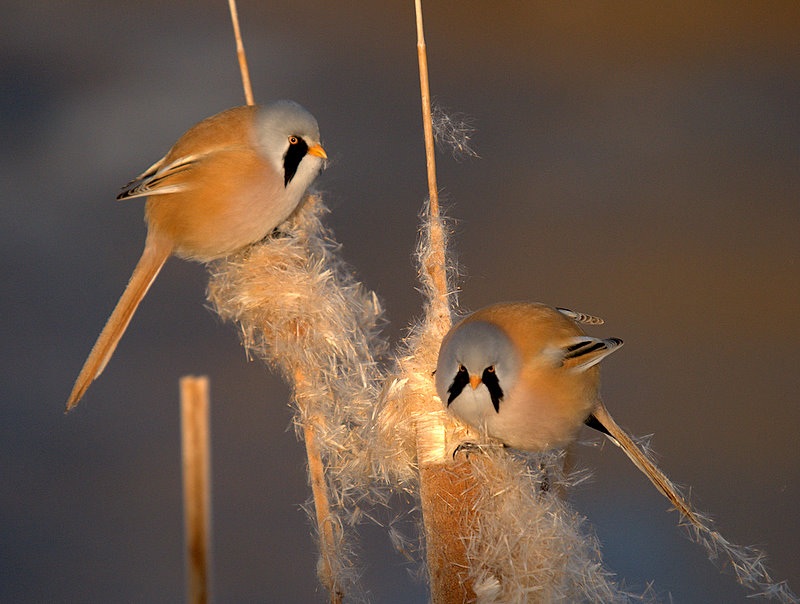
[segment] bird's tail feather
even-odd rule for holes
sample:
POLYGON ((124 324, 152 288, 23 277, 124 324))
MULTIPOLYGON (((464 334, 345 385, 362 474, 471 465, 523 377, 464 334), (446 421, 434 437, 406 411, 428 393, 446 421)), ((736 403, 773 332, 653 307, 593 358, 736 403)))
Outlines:
POLYGON ((68 411, 75 407, 81 399, 92 382, 102 373, 138 306, 158 274, 163 265, 172 252, 173 246, 167 239, 149 232, 143 253, 132 274, 128 284, 92 349, 77 378, 67 402, 66 409, 68 411))
POLYGON ((593 416, 602 426, 612 441, 619 446, 640 471, 644 473, 655 486, 673 505, 685 518, 695 525, 702 524, 703 520, 697 516, 679 490, 654 463, 650 457, 614 420, 601 400, 594 411, 593 416))
POLYGON ((642 447, 638 444, 615 422, 602 401, 598 401, 597 406, 586 424, 607 434, 614 443, 620 447, 629 458, 688 521, 697 542, 702 544, 711 560, 716 560, 722 555, 728 559, 740 584, 760 595, 786 603, 800 603, 800 598, 793 593, 785 581, 776 582, 772 579, 766 566, 766 556, 757 549, 731 543, 716 530, 711 519, 693 509, 678 487, 668 479, 642 447))

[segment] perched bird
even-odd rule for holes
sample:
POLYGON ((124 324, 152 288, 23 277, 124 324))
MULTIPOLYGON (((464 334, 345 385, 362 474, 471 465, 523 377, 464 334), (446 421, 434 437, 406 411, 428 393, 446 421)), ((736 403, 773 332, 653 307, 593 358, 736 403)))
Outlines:
POLYGON ((538 452, 565 446, 574 440, 581 425, 585 424, 603 433, 626 454, 637 467, 693 526, 695 539, 703 545, 712 561, 725 555, 735 570, 738 582, 759 595, 767 595, 783 602, 800 603, 785 581, 774 581, 764 563, 765 555, 759 550, 734 544, 721 535, 707 516, 694 510, 680 490, 656 465, 646 451, 614 421, 599 396, 599 362, 623 344, 617 338, 599 339, 586 336, 578 323, 598 325, 604 321, 589 315, 533 303, 518 302, 496 304, 477 311, 458 322, 443 339, 435 373, 436 389, 440 398, 456 416, 480 432, 516 449, 538 452))
POLYGON ((260 107, 248 106, 232 108, 201 121, 181 136, 165 156, 124 187, 117 199, 147 197, 145 216, 148 229, 144 250, 127 286, 82 368, 67 402, 67 411, 77 405, 91 383, 101 374, 143 297, 170 255, 205 263, 226 256, 262 239, 288 218, 323 167, 327 156, 321 145, 317 120, 296 102, 283 100, 260 107))
POLYGON ((474 428, 513 448, 532 451, 541 451, 566 445, 574 440, 579 429, 592 413, 598 400, 599 374, 598 362, 622 346, 622 341, 616 338, 600 339, 586 336, 577 322, 602 323, 598 318, 540 304, 519 302, 496 304, 477 311, 455 325, 442 341, 435 378, 438 394, 453 414, 474 428))
POLYGON ((602 319, 585 314, 535 303, 513 302, 495 304, 476 311, 453 326, 442 342, 435 374, 437 394, 454 415, 478 431, 515 449, 537 452, 566 446, 575 440, 581 426, 585 424, 603 433, 611 439, 688 520, 705 531, 703 519, 694 512, 679 491, 632 438, 612 418, 599 396, 599 362, 622 346, 622 340, 616 338, 600 339, 586 336, 578 324, 601 325, 602 319))

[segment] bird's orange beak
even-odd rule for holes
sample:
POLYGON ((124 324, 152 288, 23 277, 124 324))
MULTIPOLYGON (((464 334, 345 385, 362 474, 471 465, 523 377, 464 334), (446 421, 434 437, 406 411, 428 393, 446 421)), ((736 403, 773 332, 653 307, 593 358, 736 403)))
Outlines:
POLYGON ((311 155, 319 157, 323 159, 327 159, 327 155, 324 149, 319 143, 308 148, 307 153, 311 155))
POLYGON ((481 379, 480 376, 476 375, 470 375, 470 378, 469 383, 473 390, 477 388, 481 383, 481 379))

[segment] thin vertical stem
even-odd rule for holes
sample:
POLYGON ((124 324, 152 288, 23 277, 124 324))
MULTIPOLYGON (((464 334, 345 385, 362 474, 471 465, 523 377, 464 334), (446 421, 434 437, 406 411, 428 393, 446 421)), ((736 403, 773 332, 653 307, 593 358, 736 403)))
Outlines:
POLYGON ((424 32, 421 0, 415 0, 418 57, 424 134, 430 202, 430 214, 437 218, 439 214, 438 193, 436 178, 435 149, 432 122, 427 56, 424 32))
POLYGON ((238 17, 238 12, 236 4, 236 0, 229 0, 229 6, 236 43, 237 53, 245 96, 247 105, 251 106, 255 104, 250 78, 248 66, 240 29, 238 17))
POLYGON ((187 565, 187 594, 186 601, 190 604, 205 604, 210 601, 211 555, 210 551, 211 535, 210 508, 210 441, 209 418, 209 385, 207 377, 184 376, 180 381, 182 439, 182 454, 184 497, 185 542, 187 565))
POLYGON ((415 0, 417 43, 424 139, 425 144, 429 198, 429 237, 432 253, 425 268, 436 293, 436 300, 431 300, 434 311, 442 315, 442 306, 447 304, 446 258, 445 254, 444 235, 439 219, 440 215, 437 180, 436 175, 435 147, 433 130, 427 54, 424 32, 421 0, 415 0))
MULTIPOLYGON (((432 603, 437 604, 456 604, 474 599, 464 538, 468 523, 471 497, 464 494, 468 491, 468 466, 460 464, 458 473, 448 461, 446 450, 446 420, 436 402, 431 381, 427 386, 429 402, 416 424, 416 448, 419 466, 420 496, 432 603)), ((426 46, 424 34, 421 0, 415 0, 418 60, 429 195, 427 225, 428 254, 424 256, 424 264, 421 276, 428 296, 428 326, 442 336, 450 327, 450 308, 447 283, 445 238, 440 213, 436 175, 435 153, 426 46)))
MULTIPOLYGON (((342 589, 337 583, 333 565, 335 557, 335 539, 323 463, 317 440, 316 430, 312 418, 305 417, 303 428, 309 469, 309 478, 311 485, 320 544, 320 552, 322 563, 320 570, 320 578, 329 590, 331 604, 341 604, 343 597, 342 589)), ((234 31, 241 74, 247 105, 254 106, 254 100, 245 53, 240 30, 235 0, 229 0, 230 13, 234 31)), ((302 371, 295 371, 295 386, 298 391, 302 390, 306 382, 302 371)))
MULTIPOLYGON (((309 477, 315 509, 315 515, 320 544, 321 567, 317 570, 321 580, 328 590, 331 604, 341 604, 344 596, 342 588, 338 583, 333 561, 337 559, 336 551, 335 530, 331 514, 324 467, 317 439, 317 431, 315 423, 319 419, 302 413, 303 419, 303 431, 308 463, 309 477)), ((299 395, 305 388, 306 380, 301 370, 295 370, 295 388, 299 395)))

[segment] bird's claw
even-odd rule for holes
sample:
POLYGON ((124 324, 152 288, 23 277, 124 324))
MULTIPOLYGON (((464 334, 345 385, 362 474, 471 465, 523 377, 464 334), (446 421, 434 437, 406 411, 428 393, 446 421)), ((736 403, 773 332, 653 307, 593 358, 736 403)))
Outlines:
POLYGON ((452 455, 454 460, 459 452, 464 451, 468 459, 469 455, 472 451, 482 451, 482 447, 480 444, 470 441, 463 441, 456 447, 452 455))

